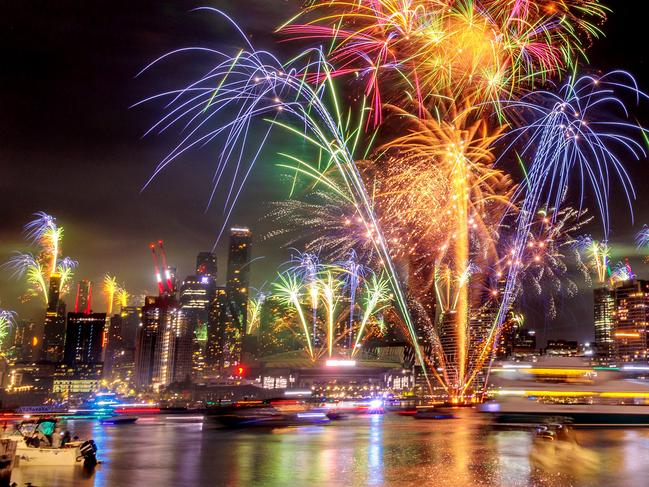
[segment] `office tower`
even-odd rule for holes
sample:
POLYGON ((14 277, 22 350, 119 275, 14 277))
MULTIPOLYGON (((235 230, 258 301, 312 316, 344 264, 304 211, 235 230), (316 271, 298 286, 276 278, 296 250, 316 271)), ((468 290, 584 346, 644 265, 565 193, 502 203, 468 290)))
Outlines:
POLYGON ((74 312, 77 313, 84 313, 88 314, 91 313, 92 289, 92 283, 87 280, 82 280, 77 283, 77 287, 74 312))
POLYGON ((122 325, 121 336, 123 344, 126 349, 135 349, 136 344, 137 334, 141 324, 142 318, 142 308, 138 306, 126 306, 121 309, 120 315, 122 319, 122 325))
POLYGON ((232 320, 232 327, 225 332, 224 352, 227 356, 223 359, 231 365, 235 365, 240 361, 241 341, 246 332, 247 322, 247 310, 251 248, 252 233, 248 228, 230 228, 230 235, 226 289, 230 315, 232 320))
POLYGON ((41 355, 42 360, 54 362, 60 362, 63 357, 65 334, 65 317, 66 307, 64 302, 60 300, 61 275, 57 274, 52 274, 49 281, 48 302, 44 324, 43 337, 43 341, 41 355))
POLYGON ((205 352, 205 348, 207 341, 207 331, 210 305, 216 288, 213 278, 206 274, 194 276, 187 276, 180 288, 180 304, 186 319, 189 332, 192 336, 192 369, 197 377, 204 368, 205 352))
POLYGON ((226 330, 230 330, 234 329, 226 289, 225 287, 216 287, 212 301, 210 305, 207 333, 206 353, 205 360, 207 368, 214 373, 220 373, 225 365, 226 359, 225 355, 226 347, 226 330))
POLYGON ((217 275, 217 258, 215 253, 209 252, 200 252, 197 257, 196 262, 196 276, 207 276, 216 281, 217 275))
POLYGON ((16 349, 16 358, 20 361, 26 361, 30 362, 38 359, 37 348, 39 341, 40 333, 37 324, 32 320, 19 320, 16 325, 16 332, 14 341, 16 349))
POLYGON ((59 301, 56 311, 47 311, 44 326, 43 343, 42 345, 41 356, 43 360, 53 362, 60 362, 63 357, 65 338, 66 318, 65 320, 66 310, 65 302, 59 301))
POLYGON ((452 364, 457 364, 457 341, 458 337, 456 320, 457 311, 453 310, 448 310, 443 313, 441 318, 439 335, 440 339, 440 343, 444 352, 446 362, 452 364))
POLYGON ((94 364, 101 363, 103 333, 106 320, 106 313, 71 313, 67 314, 67 323, 65 336, 64 363, 70 366, 80 364, 94 364))
POLYGON ((180 304, 185 313, 190 325, 194 328, 202 323, 207 323, 208 317, 209 307, 215 287, 214 282, 209 276, 187 276, 180 287, 180 304))
POLYGON ((158 388, 166 386, 173 382, 179 382, 184 381, 191 377, 192 367, 192 335, 188 328, 186 319, 179 303, 171 296, 164 295, 156 297, 148 296, 142 309, 142 325, 139 331, 136 349, 136 363, 135 384, 139 387, 151 387, 158 388))
POLYGON ((108 326, 106 336, 104 355, 104 373, 106 377, 111 377, 112 373, 117 361, 122 354, 124 350, 122 335, 123 321, 121 314, 116 314, 108 318, 108 326))
POLYGON ((147 296, 142 311, 141 319, 142 321, 137 333, 135 357, 135 371, 134 382, 136 387, 143 388, 148 387, 152 384, 154 357, 158 335, 158 331, 161 321, 162 309, 156 304, 159 298, 154 296, 147 296))
POLYGON ((614 360, 615 349, 613 336, 615 297, 615 292, 607 287, 593 289, 594 307, 594 323, 595 341, 598 360, 604 363, 608 363, 614 360))
POLYGON ((617 283, 614 288, 613 336, 617 358, 623 362, 646 361, 649 356, 648 344, 649 302, 649 281, 634 279, 617 283))
POLYGON ((473 306, 470 311, 469 332, 469 357, 470 363, 476 363, 484 349, 490 345, 488 341, 497 319, 500 308, 502 296, 504 295, 506 280, 500 278, 492 288, 482 292, 477 306, 473 306))
POLYGON ((47 311, 56 312, 58 309, 60 294, 61 281, 61 277, 59 273, 55 273, 50 276, 48 294, 48 302, 47 311))

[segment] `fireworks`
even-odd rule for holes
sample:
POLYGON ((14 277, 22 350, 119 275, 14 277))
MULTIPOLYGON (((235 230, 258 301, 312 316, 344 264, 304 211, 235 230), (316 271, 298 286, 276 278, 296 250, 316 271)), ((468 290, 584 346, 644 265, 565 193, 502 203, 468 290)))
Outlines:
POLYGON ((105 298, 107 306, 107 315, 108 317, 112 316, 113 307, 115 303, 115 299, 117 294, 118 294, 119 288, 116 277, 105 274, 103 281, 103 288, 102 288, 105 298))
POLYGON ((63 228, 57 225, 56 218, 43 212, 33 214, 37 218, 25 225, 24 230, 25 236, 35 252, 17 252, 5 265, 12 269, 14 277, 25 277, 29 288, 22 299, 27 300, 39 296, 47 306, 48 302, 51 277, 56 276, 59 280, 59 295, 63 296, 68 292, 70 283, 78 263, 69 257, 60 258, 63 235, 63 228))
POLYGON ((313 273, 308 269, 309 263, 304 267, 305 260, 311 260, 312 256, 301 255, 297 265, 279 274, 277 281, 273 285, 273 297, 277 298, 289 310, 296 315, 298 326, 294 333, 304 341, 310 358, 314 361, 324 355, 332 358, 336 349, 345 349, 350 356, 354 356, 360 349, 364 339, 372 334, 367 331, 374 325, 378 326, 378 315, 390 302, 391 297, 388 280, 362 267, 353 260, 353 256, 341 265, 318 264, 312 268, 313 273), (312 311, 311 322, 307 317, 306 309, 312 311))
POLYGON ((15 326, 15 321, 16 313, 12 311, 6 310, 0 308, 0 348, 2 348, 5 340, 9 334, 11 327, 15 326))
MULTIPOLYGON (((366 310, 380 309, 387 293, 392 293, 395 305, 413 343, 420 363, 427 363, 447 392, 457 400, 466 394, 480 370, 492 357, 505 318, 527 282, 535 289, 552 288, 548 298, 552 310, 558 292, 572 294, 575 286, 566 278, 568 250, 581 266, 574 234, 588 219, 582 206, 588 193, 608 237, 608 201, 614 184, 619 184, 629 204, 635 195, 621 158, 640 158, 645 152, 636 136, 645 131, 630 120, 619 93, 644 98, 629 74, 618 71, 597 77, 576 75, 590 38, 597 37, 607 9, 594 0, 533 1, 387 0, 344 2, 316 2, 278 29, 299 42, 328 41, 330 49, 308 48, 284 64, 267 51, 256 51, 247 39, 234 55, 205 49, 217 58, 213 68, 188 86, 152 97, 148 101, 168 99, 167 112, 151 129, 163 131, 181 126, 184 137, 157 167, 153 177, 191 148, 222 142, 214 185, 229 184, 225 200, 226 221, 247 178, 275 130, 295 139, 295 152, 281 151, 278 165, 290 178, 289 201, 276 203, 268 216, 290 222, 272 234, 283 237, 299 230, 288 245, 300 244, 307 250, 291 270, 281 273, 273 289, 295 316, 294 326, 312 360, 323 354, 332 355, 341 342, 359 344, 368 324, 364 319, 366 310), (484 339, 472 344, 471 315, 483 307, 487 295, 491 321, 484 339), (257 143, 251 144, 251 127, 266 120, 257 143), (416 336, 425 336, 432 356, 424 356, 416 336), (349 80, 342 95, 336 91, 336 78, 349 80), (344 327, 339 317, 341 308, 348 309, 344 327), (317 253, 338 265, 322 265, 317 253), (443 333, 454 340, 439 340, 443 333)), ((586 266, 595 268, 600 282, 608 264, 606 248, 596 246, 587 251, 586 266)))
POLYGON ((386 102, 399 103, 414 99, 420 108, 446 97, 457 99, 470 96, 479 101, 498 101, 505 96, 509 97, 573 66, 582 53, 582 41, 601 34, 595 24, 605 18, 606 10, 597 0, 568 0, 541 5, 537 2, 528 0, 509 2, 494 0, 478 3, 473 1, 397 0, 371 1, 320 1, 280 27, 280 31, 296 40, 330 41, 332 47, 327 59, 335 66, 331 76, 355 75, 360 79, 364 96, 371 99, 375 125, 380 124, 382 107, 386 102))

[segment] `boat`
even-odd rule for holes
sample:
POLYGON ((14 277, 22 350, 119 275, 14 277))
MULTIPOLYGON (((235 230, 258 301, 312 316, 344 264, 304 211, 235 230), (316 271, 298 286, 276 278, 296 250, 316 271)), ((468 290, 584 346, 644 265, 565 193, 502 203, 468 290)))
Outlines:
POLYGON ((627 378, 616 368, 590 366, 578 359, 549 357, 534 363, 506 363, 492 369, 495 388, 493 392, 496 398, 481 405, 478 410, 491 416, 496 423, 508 425, 534 425, 550 421, 584 427, 637 426, 649 427, 649 383, 627 378))
POLYGON ((240 408, 228 408, 209 416, 226 428, 250 428, 254 427, 271 428, 310 425, 319 425, 328 423, 330 420, 324 412, 314 411, 282 412, 271 406, 265 406, 240 408))
POLYGON ((136 422, 139 418, 137 416, 117 415, 100 419, 100 423, 106 425, 112 425, 131 424, 136 422))
POLYGON ((94 467, 97 463, 96 454, 97 448, 93 440, 67 442, 64 446, 51 446, 53 437, 56 433, 57 419, 48 418, 46 419, 26 420, 19 423, 14 433, 6 437, 16 441, 16 454, 17 466, 21 467, 32 466, 75 466, 94 467))
POLYGON ((452 419, 456 419, 457 417, 450 408, 422 407, 418 407, 416 411, 411 415, 414 419, 423 420, 437 420, 452 419))

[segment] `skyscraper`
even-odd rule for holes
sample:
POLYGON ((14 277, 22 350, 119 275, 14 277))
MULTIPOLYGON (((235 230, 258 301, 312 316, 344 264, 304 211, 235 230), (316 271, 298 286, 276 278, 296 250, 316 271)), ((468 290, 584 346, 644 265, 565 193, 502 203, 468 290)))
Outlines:
POLYGON ((111 377, 113 369, 118 358, 122 353, 124 349, 122 335, 123 319, 121 314, 115 314, 108 319, 108 325, 106 337, 104 356, 104 373, 106 377, 111 377))
POLYGON ((217 275, 217 258, 215 253, 209 252, 200 252, 197 257, 196 262, 196 276, 207 276, 216 281, 217 275))
POLYGON ((158 297, 152 296, 147 296, 142 311, 142 321, 137 333, 135 357, 135 371, 134 382, 136 387, 143 388, 149 387, 152 382, 155 350, 158 337, 158 329, 160 325, 163 312, 161 308, 157 305, 158 297))
POLYGON ((640 361, 646 361, 649 356, 649 344, 648 340, 649 330, 649 281, 634 279, 618 283, 614 286, 614 309, 613 336, 617 358, 625 362, 640 361))
POLYGON ((206 350, 205 359, 206 367, 211 371, 215 373, 220 373, 224 367, 225 361, 225 348, 226 330, 233 329, 233 324, 229 310, 229 305, 226 288, 218 286, 215 290, 209 310, 206 350))
POLYGON ((121 308, 122 325, 121 336, 123 344, 126 349, 135 349, 136 344, 137 334, 141 324, 142 316, 142 308, 138 306, 127 306, 121 308))
POLYGON ((88 314, 91 312, 92 290, 92 283, 87 280, 80 280, 77 284, 74 313, 84 313, 88 314))
POLYGON ((106 313, 71 313, 67 314, 67 322, 65 338, 65 342, 64 361, 66 365, 91 364, 97 364, 102 362, 102 344, 104 327, 106 322, 106 313))
POLYGON ((136 351, 136 368, 135 381, 137 387, 164 387, 173 382, 183 381, 191 377, 192 367, 192 334, 188 328, 186 319, 180 305, 173 296, 162 295, 157 297, 148 296, 142 311, 142 324, 138 336, 136 351))
POLYGON ((230 236, 226 288, 229 310, 233 323, 233 328, 230 332, 226 332, 225 343, 225 348, 230 350, 228 363, 235 365, 240 361, 241 339, 246 332, 247 322, 247 306, 249 291, 249 273, 250 269, 252 233, 248 228, 232 227, 230 231, 230 236))
POLYGON ((594 305, 594 322, 595 342, 597 349, 597 356, 600 361, 604 363, 610 362, 614 357, 615 351, 613 335, 614 319, 615 297, 615 292, 607 287, 593 289, 594 305))
POLYGON ((180 290, 180 301, 181 307, 186 319, 189 332, 192 336, 192 357, 197 363, 192 366, 193 370, 202 370, 205 354, 206 337, 200 336, 198 340, 195 332, 199 331, 205 335, 206 330, 208 326, 210 304, 212 301, 215 290, 215 285, 214 280, 208 273, 203 275, 187 276, 181 285, 180 290))
POLYGON ((32 320, 21 320, 17 322, 15 329, 15 336, 14 343, 16 352, 16 356, 19 361, 33 361, 39 359, 36 352, 40 334, 36 323, 32 320))
POLYGON ((52 274, 49 281, 48 304, 45 317, 43 337, 43 346, 41 352, 42 359, 46 361, 56 362, 60 362, 63 357, 66 321, 65 317, 66 309, 65 303, 60 300, 61 275, 57 274, 52 274))

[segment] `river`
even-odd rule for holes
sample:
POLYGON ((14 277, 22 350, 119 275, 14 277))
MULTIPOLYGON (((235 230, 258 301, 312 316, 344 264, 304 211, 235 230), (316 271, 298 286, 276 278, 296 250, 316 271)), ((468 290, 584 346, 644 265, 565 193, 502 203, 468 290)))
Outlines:
POLYGON ((17 468, 11 480, 22 486, 28 482, 37 487, 73 486, 78 487, 136 486, 155 487, 178 486, 382 486, 432 485, 446 487, 475 486, 623 486, 628 487, 649 485, 649 429, 577 430, 577 445, 535 440, 529 431, 494 431, 483 417, 466 409, 457 420, 417 420, 392 414, 355 417, 326 425, 279 429, 271 431, 252 430, 234 431, 222 430, 197 418, 184 419, 180 416, 143 418, 131 425, 105 426, 89 421, 69 421, 67 427, 80 436, 92 436, 98 445, 101 464, 91 476, 84 476, 81 468, 17 468))

